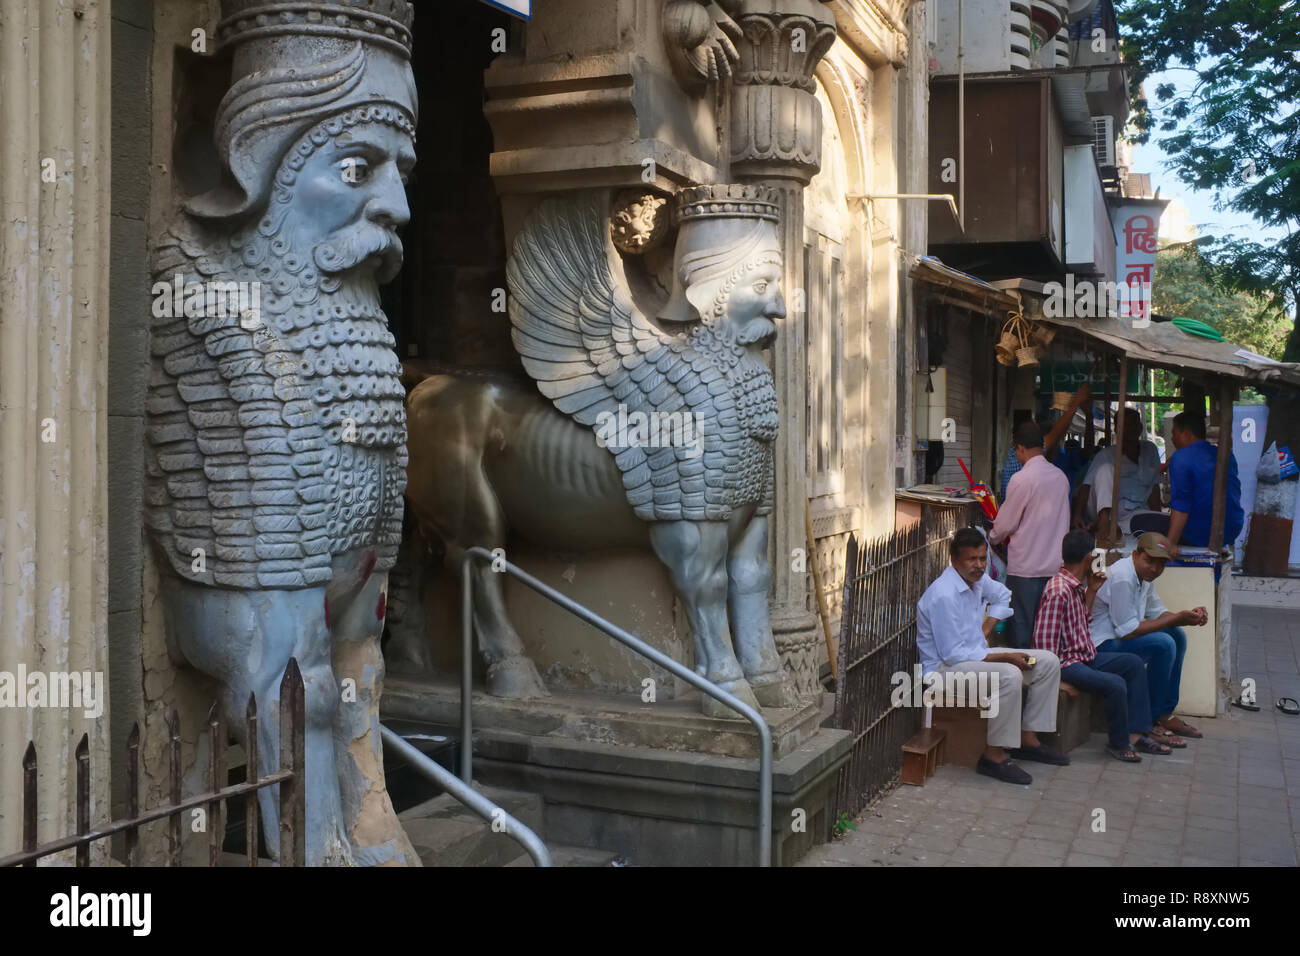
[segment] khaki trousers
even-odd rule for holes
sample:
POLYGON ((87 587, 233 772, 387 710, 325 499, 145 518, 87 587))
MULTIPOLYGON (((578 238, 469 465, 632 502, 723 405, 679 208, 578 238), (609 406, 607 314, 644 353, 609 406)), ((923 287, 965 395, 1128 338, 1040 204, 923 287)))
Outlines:
MULTIPOLYGON (((1035 665, 1026 672, 1011 663, 980 661, 968 661, 938 668, 937 673, 952 673, 963 676, 974 675, 992 692, 996 687, 997 701, 995 715, 988 717, 987 744, 992 747, 1015 748, 1021 745, 1021 730, 1046 733, 1055 732, 1060 676, 1060 662, 1056 655, 1048 651, 1033 649, 1026 652, 1037 659, 1035 665), (1028 687, 1028 694, 1022 705, 1022 690, 1028 687), (987 678, 979 678, 980 674, 989 674, 987 678)), ((988 710, 995 708, 990 700, 988 710)))

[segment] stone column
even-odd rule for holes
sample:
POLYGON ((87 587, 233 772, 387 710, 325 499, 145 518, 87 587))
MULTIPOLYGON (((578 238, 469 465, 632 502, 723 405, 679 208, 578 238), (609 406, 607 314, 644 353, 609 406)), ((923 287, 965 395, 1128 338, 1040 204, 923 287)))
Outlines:
POLYGON ((773 578, 771 617, 776 646, 800 696, 808 699, 821 692, 817 676, 818 642, 822 639, 815 614, 806 608, 807 572, 794 570, 794 549, 806 550, 805 509, 807 503, 805 322, 810 318, 793 308, 797 291, 805 288, 803 190, 819 169, 823 118, 815 94, 814 68, 835 41, 835 22, 830 9, 815 0, 744 0, 735 19, 744 32, 729 112, 731 180, 760 183, 776 188, 782 196, 781 226, 788 314, 774 345, 773 366, 783 423, 776 444, 776 496, 772 519, 771 550, 773 578))
MULTIPOLYGON (((106 406, 109 248, 110 66, 109 0, 36 0, 5 4, 0 16, 0 321, 0 669, 16 680, 20 672, 90 672, 92 688, 107 694, 106 406)), ((92 825, 108 819, 108 711, 103 696, 87 706, 28 707, 25 682, 16 688, 21 704, 0 709, 0 855, 21 847, 21 767, 28 740, 34 741, 40 766, 38 838, 42 843, 75 831, 75 749, 83 733, 89 735, 92 825)), ((92 859, 103 861, 105 842, 93 849, 92 859)))

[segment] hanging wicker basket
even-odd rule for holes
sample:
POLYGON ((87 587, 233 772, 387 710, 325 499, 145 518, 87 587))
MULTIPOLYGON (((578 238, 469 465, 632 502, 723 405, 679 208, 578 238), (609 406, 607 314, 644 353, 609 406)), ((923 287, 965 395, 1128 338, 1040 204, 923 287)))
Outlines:
POLYGON ((1014 349, 1005 347, 999 343, 995 348, 995 356, 997 361, 1004 366, 1012 366, 1016 365, 1016 355, 1014 349))
POLYGON ((1031 334, 1031 343, 1036 346, 1045 347, 1051 343, 1056 335, 1056 331, 1052 328, 1042 323, 1033 325, 1033 330, 1031 334))
POLYGON ((1031 367, 1039 365, 1039 353, 1037 348, 1032 346, 1021 348, 1016 350, 1015 355, 1017 360, 1017 364, 1021 367, 1031 367))

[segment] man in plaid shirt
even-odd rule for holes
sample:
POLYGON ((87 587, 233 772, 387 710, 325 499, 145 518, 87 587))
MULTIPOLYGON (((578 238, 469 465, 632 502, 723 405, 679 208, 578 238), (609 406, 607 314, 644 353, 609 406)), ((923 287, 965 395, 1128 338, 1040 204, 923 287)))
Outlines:
POLYGON ((1044 588, 1034 625, 1033 647, 1055 653, 1061 662, 1061 682, 1102 697, 1106 711, 1109 737, 1107 752, 1125 762, 1141 761, 1138 752, 1168 756, 1170 748, 1147 735, 1152 728, 1145 665, 1138 655, 1122 652, 1098 652, 1090 634, 1091 607, 1106 576, 1091 569, 1095 539, 1087 531, 1077 530, 1066 534, 1062 542, 1062 566, 1044 588))

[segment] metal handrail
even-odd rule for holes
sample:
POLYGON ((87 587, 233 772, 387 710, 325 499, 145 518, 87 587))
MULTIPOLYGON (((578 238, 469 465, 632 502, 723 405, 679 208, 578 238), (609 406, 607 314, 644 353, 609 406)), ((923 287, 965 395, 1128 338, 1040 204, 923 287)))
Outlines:
MULTIPOLYGON (((412 764, 415 769, 429 777, 483 819, 496 825, 498 821, 504 823, 504 833, 519 843, 539 867, 552 867, 553 863, 548 850, 537 834, 524 824, 466 784, 388 727, 380 724, 381 738, 412 764)), ((462 740, 462 747, 468 746, 462 740)))
POLYGON ((770 867, 772 810, 772 749, 771 732, 762 716, 756 710, 673 659, 514 565, 499 555, 478 546, 467 548, 461 560, 462 598, 461 747, 461 779, 466 786, 472 783, 471 687, 473 643, 473 599, 470 564, 474 559, 491 563, 533 590, 629 648, 737 712, 755 726, 760 738, 758 831, 757 840, 758 867, 770 867))

